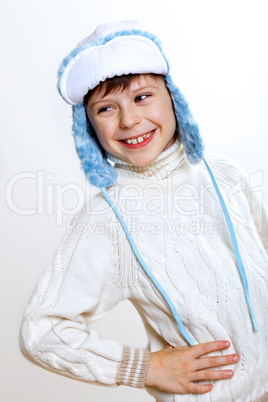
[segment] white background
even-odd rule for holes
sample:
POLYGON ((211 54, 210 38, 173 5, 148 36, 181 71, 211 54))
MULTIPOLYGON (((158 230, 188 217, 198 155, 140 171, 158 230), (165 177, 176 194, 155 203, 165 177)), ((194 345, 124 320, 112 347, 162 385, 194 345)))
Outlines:
MULTIPOLYGON (((67 222, 80 206, 86 191, 91 194, 93 189, 87 188, 74 150, 71 132, 71 108, 62 101, 56 90, 56 72, 63 57, 100 22, 139 19, 161 38, 172 65, 172 74, 190 103, 193 114, 198 123, 208 151, 231 154, 255 178, 267 201, 268 189, 267 133, 268 129, 268 45, 268 2, 263 0, 248 1, 182 0, 138 0, 129 2, 125 0, 101 1, 79 0, 17 0, 7 1, 1 0, 0 8, 0 90, 0 119, 1 149, 0 153, 1 189, 1 319, 0 400, 6 402, 89 401, 144 402, 153 400, 145 391, 124 387, 113 389, 85 384, 61 377, 32 365, 20 353, 18 343, 19 328, 25 306, 38 279, 58 247, 64 234, 67 222), (7 201, 3 198, 7 188, 7 201)), ((139 316, 128 303, 123 303, 98 327, 103 335, 134 346, 146 346, 146 338, 139 316)))

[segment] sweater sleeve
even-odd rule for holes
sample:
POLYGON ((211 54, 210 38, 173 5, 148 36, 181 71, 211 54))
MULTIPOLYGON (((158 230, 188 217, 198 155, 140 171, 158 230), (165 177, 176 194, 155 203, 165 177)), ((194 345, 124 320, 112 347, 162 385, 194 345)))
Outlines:
POLYGON ((240 179, 241 187, 247 199, 251 216, 254 223, 255 228, 266 251, 268 254, 268 210, 263 196, 262 185, 263 177, 260 171, 260 177, 256 174, 251 175, 246 172, 237 164, 235 164, 240 179), (256 180, 260 181, 258 180, 261 179, 259 184, 256 180))
POLYGON ((268 253, 268 210, 263 197, 262 184, 263 180, 262 173, 258 172, 251 175, 246 172, 235 160, 228 156, 222 155, 210 159, 210 163, 217 172, 219 178, 223 184, 227 184, 228 190, 227 194, 228 198, 228 207, 231 213, 231 218, 238 220, 242 224, 246 227, 251 227, 257 232, 260 240, 267 253, 268 253), (240 199, 239 196, 242 192, 246 201, 245 205, 238 203, 236 204, 236 199, 240 199))
POLYGON ((251 204, 252 216, 257 230, 259 234, 260 238, 267 253, 268 255, 268 211, 267 206, 264 202, 263 197, 261 192, 255 191, 253 190, 250 195, 250 200, 251 204))
POLYGON ((129 347, 110 340, 102 339, 95 330, 91 328, 91 323, 107 315, 119 301, 125 298, 125 291, 123 287, 118 285, 118 274, 115 269, 114 245, 108 233, 97 235, 92 234, 92 228, 93 222, 89 219, 87 213, 80 213, 51 263, 40 279, 32 296, 26 308, 20 332, 20 348, 25 357, 36 364, 54 372, 82 381, 99 383, 109 385, 118 385, 122 384, 140 388, 144 387, 149 363, 149 351, 141 349, 129 347))

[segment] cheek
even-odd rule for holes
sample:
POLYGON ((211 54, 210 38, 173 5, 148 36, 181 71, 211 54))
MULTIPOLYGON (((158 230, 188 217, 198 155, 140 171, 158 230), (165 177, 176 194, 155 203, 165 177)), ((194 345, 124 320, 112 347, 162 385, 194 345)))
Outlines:
POLYGON ((173 129, 175 131, 177 123, 174 110, 173 108, 173 104, 170 104, 170 107, 167 107, 165 112, 166 118, 171 129, 173 129))
POLYGON ((105 141, 106 136, 107 136, 106 132, 108 131, 109 133, 109 130, 107 130, 107 125, 103 124, 101 123, 103 122, 99 122, 93 119, 89 121, 90 122, 98 138, 101 143, 104 141, 105 141))
POLYGON ((146 113, 146 117, 147 117, 152 121, 153 121, 158 124, 161 125, 166 121, 167 117, 167 109, 164 104, 162 106, 161 104, 156 106, 154 105, 148 109, 148 113, 146 113))
POLYGON ((99 115, 93 116, 93 114, 91 112, 90 108, 88 109, 86 109, 88 119, 91 125, 94 130, 96 135, 98 138, 100 143, 102 144, 106 142, 107 134, 107 133, 111 132, 110 124, 109 120, 105 121, 97 116, 99 115))
POLYGON ((169 131, 171 131, 171 135, 172 134, 175 132, 176 128, 176 119, 174 111, 172 106, 170 107, 166 107, 166 104, 159 112, 157 116, 159 123, 160 124, 169 131))
POLYGON ((106 122, 104 125, 103 122, 100 124, 95 122, 94 126, 93 127, 100 143, 105 150, 109 152, 111 151, 112 142, 113 138, 113 125, 106 122))
POLYGON ((158 104, 157 117, 162 123, 169 126, 170 128, 174 126, 176 127, 176 119, 173 106, 173 103, 168 92, 165 92, 162 97, 161 102, 158 104))

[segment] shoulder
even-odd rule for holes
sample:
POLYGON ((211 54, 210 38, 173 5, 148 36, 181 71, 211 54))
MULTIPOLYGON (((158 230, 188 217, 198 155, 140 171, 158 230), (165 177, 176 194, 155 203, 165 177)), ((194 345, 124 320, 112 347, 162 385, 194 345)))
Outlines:
POLYGON ((205 159, 212 171, 217 177, 219 179, 226 180, 230 182, 236 182, 240 180, 248 178, 248 174, 240 165, 235 159, 228 155, 224 154, 211 154, 213 153, 205 155, 205 159))
MULTIPOLYGON (((89 221, 102 220, 104 216, 112 215, 112 210, 105 198, 100 190, 99 191, 87 199, 80 210, 75 216, 73 220, 73 225, 84 222, 89 221)), ((116 186, 113 186, 107 189, 110 197, 113 201, 116 197, 116 186)))
MULTIPOLYGON (((84 246, 92 248, 99 246, 100 248, 100 244, 105 244, 108 248, 115 235, 115 227, 114 220, 115 222, 114 212, 105 199, 100 190, 86 201, 80 210, 74 217, 70 225, 69 226, 61 246, 62 251, 69 250, 68 254, 72 253, 77 247, 84 246)), ((108 191, 112 200, 115 198, 114 193, 114 189, 110 188, 108 191)))

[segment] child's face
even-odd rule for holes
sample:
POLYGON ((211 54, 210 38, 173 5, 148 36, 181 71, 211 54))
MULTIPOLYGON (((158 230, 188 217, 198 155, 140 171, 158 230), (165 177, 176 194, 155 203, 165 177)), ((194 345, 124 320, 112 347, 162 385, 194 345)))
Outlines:
POLYGON ((124 161, 141 167, 151 164, 160 154, 164 150, 174 143, 175 139, 176 120, 170 95, 166 87, 164 79, 155 79, 146 75, 140 75, 138 79, 134 80, 129 87, 123 91, 115 91, 103 97, 102 93, 93 93, 86 107, 87 114, 90 122, 95 131, 100 143, 104 149, 114 156, 124 161))

